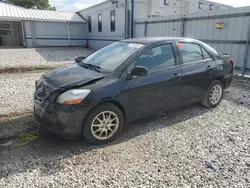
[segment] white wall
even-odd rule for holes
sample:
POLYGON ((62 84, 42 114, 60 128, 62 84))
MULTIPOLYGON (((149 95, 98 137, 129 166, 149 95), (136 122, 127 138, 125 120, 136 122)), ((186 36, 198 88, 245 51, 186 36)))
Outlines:
MULTIPOLYGON (((229 6, 216 3, 202 0, 167 0, 166 3, 168 4, 164 4, 164 0, 134 0, 135 4, 135 19, 146 19, 149 17, 156 16, 158 15, 153 15, 153 12, 158 12, 158 10, 162 12, 161 16, 181 15, 183 16, 188 13, 193 12, 212 11, 208 9, 210 5, 211 4, 215 5, 213 7, 214 11, 222 9, 225 9, 230 8, 229 6), (202 9, 199 9, 199 2, 203 3, 202 5, 202 9), (156 11, 152 10, 154 5, 156 11)), ((129 8, 131 11, 131 3, 130 5, 131 0, 129 0, 129 8)))
MULTIPOLYGON (((34 21, 34 33, 32 33, 33 31, 32 26, 32 22, 30 21, 25 21, 24 24, 25 31, 25 35, 27 47, 50 46, 69 46, 68 29, 68 23, 64 22, 48 22, 34 21), (32 39, 34 35, 34 43, 32 39)), ((70 46, 83 46, 87 44, 87 27, 86 23, 69 23, 70 39, 70 46)))
MULTIPOLYGON (((149 11, 148 0, 134 0, 134 19, 144 19, 148 17, 149 13, 149 11)), ((130 0, 128 4, 128 8, 131 12, 131 0, 130 0)))
POLYGON ((109 1, 104 2, 86 9, 79 11, 79 14, 87 20, 89 15, 90 17, 91 15, 91 24, 92 30, 90 34, 88 31, 88 43, 90 48, 94 49, 98 49, 108 44, 109 43, 119 40, 121 40, 125 38, 125 23, 126 19, 125 14, 125 0, 119 0, 119 3, 117 8, 116 5, 111 5, 113 4, 109 1), (115 31, 111 32, 110 19, 110 12, 115 9, 115 31), (98 14, 102 14, 102 32, 98 32, 98 14))
MULTIPOLYGON (((91 16, 91 25, 92 31, 89 33, 87 30, 87 35, 89 47, 93 49, 98 49, 112 42, 124 39, 131 31, 131 29, 128 18, 128 12, 125 11, 131 11, 131 0, 118 0, 118 7, 112 4, 110 0, 98 4, 78 12, 82 17, 88 20, 88 16, 91 16), (111 32, 110 25, 110 11, 115 10, 116 18, 116 27, 115 32, 111 32), (98 32, 98 14, 102 14, 102 32, 98 32), (127 1, 127 7, 125 4, 127 1)), ((207 1, 201 0, 182 0, 184 1, 176 0, 167 0, 168 5, 164 4, 164 0, 134 0, 134 20, 143 20, 153 17, 157 16, 152 14, 154 13, 161 12, 161 17, 168 16, 183 16, 191 12, 201 12, 209 10, 209 5, 212 3, 207 1), (203 3, 202 9, 198 9, 199 2, 203 3)), ((174 33, 181 33, 180 24, 172 28, 174 33)), ((228 6, 221 5, 213 2, 215 10, 221 7, 228 8, 228 6)))
POLYGON ((194 12, 209 11, 216 11, 225 9, 229 8, 229 7, 225 5, 226 6, 223 6, 219 4, 213 2, 203 1, 190 1, 190 3, 188 5, 188 12, 194 12), (204 3, 201 5, 201 9, 199 9, 199 2, 204 3), (214 10, 210 10, 210 5, 214 5, 211 8, 214 10))

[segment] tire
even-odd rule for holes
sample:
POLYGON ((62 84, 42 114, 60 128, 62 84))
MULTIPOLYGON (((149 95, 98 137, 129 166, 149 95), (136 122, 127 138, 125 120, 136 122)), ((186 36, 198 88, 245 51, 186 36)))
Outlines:
POLYGON ((209 87, 206 93, 204 98, 201 103, 204 106, 208 108, 213 108, 217 107, 220 103, 224 95, 224 87, 223 83, 217 80, 213 82, 209 87), (221 92, 220 92, 216 89, 218 94, 217 93, 218 99, 216 96, 217 100, 212 100, 211 98, 214 87, 215 88, 220 88, 221 92))
POLYGON ((123 114, 119 108, 113 104, 111 103, 104 103, 97 106, 93 109, 90 112, 87 116, 83 124, 83 130, 82 134, 90 143, 99 145, 101 144, 105 144, 111 141, 112 141, 118 136, 122 129, 124 122, 124 118, 123 114), (105 114, 105 119, 103 119, 103 114, 105 114), (113 126, 118 123, 118 126, 113 126), (105 136, 109 134, 110 132, 110 136, 105 136), (108 121, 108 117, 109 119, 111 121, 108 121), (113 130, 113 133, 110 131, 113 130), (101 138, 101 137, 105 137, 106 138, 101 138), (114 119, 113 121, 111 120, 114 119), (109 122, 112 121, 111 123, 109 122))

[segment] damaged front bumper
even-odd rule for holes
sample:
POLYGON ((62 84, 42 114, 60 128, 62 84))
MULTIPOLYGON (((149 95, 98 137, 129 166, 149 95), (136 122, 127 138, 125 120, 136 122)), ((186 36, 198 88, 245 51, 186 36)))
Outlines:
POLYGON ((40 126, 40 131, 44 131, 48 132, 64 137, 78 137, 82 135, 82 127, 83 121, 88 111, 88 109, 82 108, 77 108, 76 106, 68 105, 54 104, 50 104, 48 100, 41 102, 35 99, 34 104, 34 116, 35 120, 40 126))

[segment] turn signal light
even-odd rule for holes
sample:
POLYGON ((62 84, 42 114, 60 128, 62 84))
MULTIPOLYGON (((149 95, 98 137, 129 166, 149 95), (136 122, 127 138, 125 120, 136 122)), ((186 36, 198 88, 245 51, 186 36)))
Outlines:
POLYGON ((64 104, 67 104, 72 105, 82 103, 80 102, 84 99, 80 98, 78 99, 76 99, 68 101, 64 101, 64 104))

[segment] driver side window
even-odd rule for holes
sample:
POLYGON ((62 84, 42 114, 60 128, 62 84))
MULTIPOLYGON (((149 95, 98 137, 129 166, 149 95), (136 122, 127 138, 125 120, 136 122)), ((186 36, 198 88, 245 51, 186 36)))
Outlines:
MULTIPOLYGON (((172 44, 168 43, 170 44, 166 44, 155 47, 145 51, 143 54, 136 58, 136 59, 133 64, 134 64, 134 66, 142 66, 147 68, 148 72, 152 72, 154 71, 161 70, 168 67, 175 66, 176 64, 174 53, 173 49, 172 44)), ((130 65, 128 68, 128 73, 133 67, 133 65, 130 65)))
POLYGON ((202 61, 203 59, 203 53, 202 53, 200 45, 193 43, 178 43, 178 45, 180 52, 182 56, 183 62, 184 64, 187 63, 199 61, 202 61))

